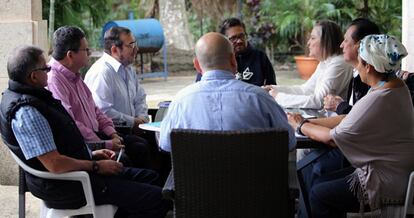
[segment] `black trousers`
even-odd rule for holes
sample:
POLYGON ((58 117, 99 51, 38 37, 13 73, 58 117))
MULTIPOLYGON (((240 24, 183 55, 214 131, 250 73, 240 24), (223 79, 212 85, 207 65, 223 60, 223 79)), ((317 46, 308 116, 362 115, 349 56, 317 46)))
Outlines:
POLYGON ((171 170, 171 157, 169 152, 161 151, 159 148, 158 143, 156 140, 155 132, 143 130, 138 136, 144 139, 148 142, 149 153, 150 161, 149 159, 150 164, 149 169, 151 169, 155 171, 159 174, 160 178, 160 182, 161 181, 165 182, 171 170))
POLYGON ((164 218, 168 210, 172 209, 172 202, 163 199, 160 186, 153 185, 158 182, 158 174, 150 170, 131 168, 126 167, 120 175, 112 176, 91 175, 91 184, 96 205, 109 204, 118 206, 118 210, 115 217, 120 217, 131 218, 135 217, 144 218, 164 218))
POLYGON ((312 188, 320 179, 320 177, 327 175, 339 170, 349 167, 350 165, 339 149, 333 149, 325 154, 315 161, 310 165, 303 169, 302 168, 302 173, 304 181, 304 187, 301 187, 301 191, 308 193, 308 198, 305 199, 301 192, 300 197, 300 203, 299 207, 298 216, 300 218, 308 217, 306 214, 305 204, 304 206, 301 202, 310 202, 310 192, 312 188))
POLYGON ((150 167, 150 149, 149 144, 146 139, 143 138, 135 135, 130 134, 124 135, 120 134, 122 138, 123 136, 125 148, 125 152, 128 157, 131 166, 140 168, 144 168, 149 169, 150 167))
POLYGON ((350 191, 350 186, 348 182, 352 173, 355 169, 351 167, 344 169, 328 174, 322 176, 315 181, 315 183, 310 192, 310 202, 312 213, 312 217, 319 218, 327 218, 332 217, 345 218, 347 212, 358 212, 360 207, 359 202, 355 194, 350 191))
MULTIPOLYGON (((118 133, 124 140, 123 144, 125 145, 125 154, 121 156, 121 162, 125 165, 123 166, 142 168, 149 169, 151 164, 150 163, 150 147, 148 141, 142 137, 132 134, 128 134, 118 133)), ((103 140, 110 140, 111 138, 103 133, 98 131, 97 136, 103 140)))

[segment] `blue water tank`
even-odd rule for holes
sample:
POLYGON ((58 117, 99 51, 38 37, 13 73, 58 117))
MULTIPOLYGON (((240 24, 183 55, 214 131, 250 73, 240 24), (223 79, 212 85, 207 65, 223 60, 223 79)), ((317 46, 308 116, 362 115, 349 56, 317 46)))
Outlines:
POLYGON ((104 33, 112 27, 124 27, 130 29, 134 36, 138 44, 139 50, 140 53, 155 52, 159 51, 162 47, 164 42, 164 38, 163 29, 159 21, 155 19, 138 19, 136 20, 118 20, 107 22, 104 26, 102 32, 101 39, 103 40, 104 33))

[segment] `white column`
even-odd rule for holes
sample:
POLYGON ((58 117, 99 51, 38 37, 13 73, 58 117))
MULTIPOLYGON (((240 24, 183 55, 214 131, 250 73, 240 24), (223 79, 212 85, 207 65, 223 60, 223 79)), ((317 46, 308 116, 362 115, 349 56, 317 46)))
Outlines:
MULTIPOLYGON (((0 0, 0 33, 1 37, 0 44, 0 78, 7 78, 6 64, 9 53, 17 46, 25 44, 36 45, 46 50, 48 46, 47 33, 47 21, 42 19, 42 4, 41 0, 20 0, 16 1, 4 0, 0 0)), ((0 82, 0 88, 2 92, 5 88, 0 82)))
MULTIPOLYGON (((7 62, 9 54, 15 47, 26 44, 27 45, 37 45, 45 51, 47 51, 48 46, 47 33, 47 21, 42 19, 42 0, 0 0, 0 34, 1 38, 0 43, 0 93, 4 91, 7 87, 8 76, 7 71, 7 62)), ((16 163, 11 158, 7 147, 6 147, 1 140, 0 145, 0 184, 4 185, 17 184, 18 172, 16 163)))
POLYGON ((414 1, 412 0, 402 0, 402 42, 407 49, 408 53, 407 57, 403 59, 402 65, 402 69, 410 72, 414 72, 414 12, 413 14, 414 8, 414 1))

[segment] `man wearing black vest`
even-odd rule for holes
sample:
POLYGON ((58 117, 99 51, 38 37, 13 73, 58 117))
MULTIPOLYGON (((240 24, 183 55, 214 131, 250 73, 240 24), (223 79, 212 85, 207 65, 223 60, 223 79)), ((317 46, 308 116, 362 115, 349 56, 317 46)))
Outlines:
MULTIPOLYGON (((10 79, 8 88, 3 94, 0 106, 1 111, 0 116, 2 138, 6 145, 23 161, 32 168, 53 173, 61 173, 73 171, 88 171, 96 204, 112 204, 119 207, 115 217, 164 217, 170 206, 169 202, 162 200, 161 191, 159 187, 152 185, 157 179, 157 174, 151 171, 125 167, 120 163, 113 160, 115 152, 105 149, 91 152, 84 143, 83 138, 74 121, 59 101, 53 98, 51 93, 44 88, 47 84, 47 73, 51 69, 47 65, 42 49, 32 46, 24 46, 16 49, 9 58, 7 65, 8 74, 10 79)), ((85 205, 85 201, 80 183, 72 181, 50 180, 40 178, 26 173, 27 186, 33 195, 43 200, 48 207, 60 209, 74 209, 85 205)))

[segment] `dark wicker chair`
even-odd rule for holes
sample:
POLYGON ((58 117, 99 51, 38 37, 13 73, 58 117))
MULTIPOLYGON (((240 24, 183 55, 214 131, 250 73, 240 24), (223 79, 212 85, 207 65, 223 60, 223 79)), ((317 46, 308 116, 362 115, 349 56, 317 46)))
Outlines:
POLYGON ((241 217, 288 217, 288 134, 286 130, 274 129, 239 131, 210 131, 174 129, 171 134, 172 146, 172 158, 175 187, 174 200, 176 217, 202 218, 241 217))

